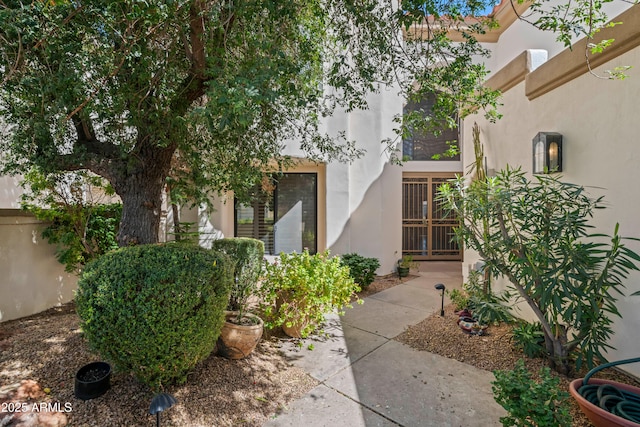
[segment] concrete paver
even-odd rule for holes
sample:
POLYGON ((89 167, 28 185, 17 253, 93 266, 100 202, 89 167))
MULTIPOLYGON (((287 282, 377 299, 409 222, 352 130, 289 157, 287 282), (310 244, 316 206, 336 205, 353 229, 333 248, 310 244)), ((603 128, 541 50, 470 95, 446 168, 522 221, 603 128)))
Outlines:
POLYGON ((493 376, 490 372, 480 370, 469 365, 426 352, 418 351, 398 342, 391 340, 368 356, 353 364, 350 369, 343 370, 325 382, 326 385, 358 401, 364 406, 372 409, 403 426, 500 426, 496 414, 500 408, 494 401, 490 386, 493 376))
POLYGON ((291 426, 349 426, 466 426, 500 426, 499 417, 506 413, 493 399, 490 383, 494 374, 451 359, 413 349, 392 339, 410 325, 416 324, 440 308, 441 300, 440 293, 434 289, 435 283, 444 283, 447 289, 461 288, 461 263, 441 263, 423 263, 418 278, 366 298, 364 304, 347 310, 343 317, 329 316, 324 337, 305 340, 302 348, 289 341, 283 345, 283 352, 290 363, 305 370, 322 383, 264 425, 268 427, 291 426), (313 351, 306 347, 313 343, 313 351))
POLYGON ((371 352, 388 341, 384 337, 341 323, 338 315, 330 315, 324 328, 324 335, 304 340, 304 345, 299 347, 291 343, 286 343, 282 349, 285 359, 294 365, 303 369, 316 379, 320 381, 324 381, 371 352), (314 349, 308 349, 311 344, 314 349))
POLYGON ((325 427, 329 426, 370 427, 396 427, 397 424, 366 408, 356 401, 346 397, 335 390, 321 384, 313 389, 302 398, 294 402, 286 411, 286 415, 282 416, 276 415, 276 418, 268 422, 264 426, 293 427, 325 427))
POLYGON ((381 336, 390 339, 403 332, 407 325, 416 324, 425 318, 427 313, 423 310, 409 307, 405 305, 392 304, 378 299, 366 298, 364 304, 355 306, 347 310, 342 318, 343 323, 350 325, 381 336))

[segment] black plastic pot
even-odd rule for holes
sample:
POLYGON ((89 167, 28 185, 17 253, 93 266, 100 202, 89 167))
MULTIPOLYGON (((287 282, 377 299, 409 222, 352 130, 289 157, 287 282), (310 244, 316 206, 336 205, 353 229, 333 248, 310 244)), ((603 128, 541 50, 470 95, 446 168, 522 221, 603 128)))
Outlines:
POLYGON ((77 399, 87 400, 96 398, 104 394, 110 387, 111 366, 108 363, 99 361, 88 364, 79 369, 75 377, 74 393, 77 399))

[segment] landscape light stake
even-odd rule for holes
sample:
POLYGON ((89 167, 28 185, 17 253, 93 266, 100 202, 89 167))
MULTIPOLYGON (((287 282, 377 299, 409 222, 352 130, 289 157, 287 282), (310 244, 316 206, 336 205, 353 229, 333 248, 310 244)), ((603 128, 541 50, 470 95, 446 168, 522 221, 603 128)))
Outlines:
POLYGON ((440 316, 443 317, 444 317, 444 301, 445 285, 441 283, 439 283, 435 285, 435 289, 441 291, 441 309, 440 316))
POLYGON ((161 393, 154 396, 151 402, 149 413, 152 415, 156 414, 156 426, 160 427, 160 415, 164 410, 168 409, 174 405, 177 401, 173 396, 167 393, 161 393))

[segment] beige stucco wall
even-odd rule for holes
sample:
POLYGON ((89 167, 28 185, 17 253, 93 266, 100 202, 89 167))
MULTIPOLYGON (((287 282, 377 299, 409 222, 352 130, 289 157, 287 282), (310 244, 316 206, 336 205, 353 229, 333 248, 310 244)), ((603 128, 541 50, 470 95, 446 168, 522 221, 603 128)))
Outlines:
MULTIPOLYGON (((504 117, 495 124, 488 123, 481 117, 467 118, 464 145, 467 150, 472 149, 471 125, 475 120, 479 123, 489 169, 499 170, 507 165, 522 166, 523 170, 530 172, 532 168, 532 139, 539 131, 554 131, 563 134, 563 169, 562 176, 565 181, 584 185, 594 197, 604 195, 607 209, 597 212, 593 220, 594 232, 611 233, 616 223, 620 223, 620 233, 625 236, 640 238, 640 223, 637 213, 640 207, 640 130, 637 108, 640 97, 640 47, 635 47, 595 70, 599 74, 618 65, 632 65, 628 79, 621 81, 603 80, 586 73, 532 100, 524 96, 527 89, 525 80, 503 93, 501 113, 504 117)), ((635 357, 640 353, 640 344, 636 332, 640 326, 639 297, 622 297, 617 305, 624 319, 615 321, 615 335, 610 344, 617 348, 608 355, 613 360, 635 357)), ((625 281, 627 295, 640 290, 640 274, 635 272, 625 281)), ((477 261, 477 255, 467 251, 465 255, 465 275, 469 265, 477 261)), ((629 240, 628 246, 640 252, 640 244, 629 240)), ((628 371, 640 375, 640 366, 629 366, 628 371)))
POLYGON ((0 322, 25 316, 42 311, 69 301, 73 298, 76 287, 77 279, 74 275, 65 272, 63 267, 55 258, 55 248, 41 239, 40 234, 43 227, 42 223, 20 211, 19 210, 0 210, 0 270, 2 274, 0 278, 0 322))

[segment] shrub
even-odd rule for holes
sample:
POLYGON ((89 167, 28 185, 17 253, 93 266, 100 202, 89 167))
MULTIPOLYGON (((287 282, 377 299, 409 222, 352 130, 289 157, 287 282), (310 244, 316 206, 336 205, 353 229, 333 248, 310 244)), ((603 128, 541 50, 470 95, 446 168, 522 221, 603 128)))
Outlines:
POLYGON ((498 294, 486 291, 480 279, 481 273, 477 271, 470 271, 467 283, 463 283, 463 288, 468 296, 468 308, 472 311, 474 316, 479 322, 488 324, 491 323, 512 322, 514 318, 507 305, 510 295, 509 293, 502 294, 498 294))
POLYGON ((142 382, 156 389, 173 382, 184 382, 187 372, 212 352, 224 321, 224 310, 228 302, 231 277, 230 261, 225 255, 194 246, 170 244, 127 247, 111 252, 88 264, 79 282, 76 304, 83 331, 91 346, 120 370, 133 373, 142 382))
POLYGON ((263 300, 263 307, 266 320, 265 326, 272 328, 284 325, 291 327, 295 325, 305 325, 300 332, 302 337, 309 335, 324 319, 324 314, 336 310, 340 310, 345 306, 350 307, 350 301, 360 289, 350 276, 348 267, 342 265, 339 257, 329 257, 328 251, 312 255, 305 251, 301 254, 281 254, 275 263, 266 265, 264 279, 260 289, 263 300))
POLYGON ((234 282, 232 284, 228 308, 233 311, 239 311, 238 317, 241 319, 248 305, 248 300, 255 293, 262 268, 264 253, 264 243, 260 240, 248 238, 226 238, 213 241, 212 245, 212 249, 223 253, 229 256, 234 266, 233 271, 234 282))
POLYGON ((42 232, 42 236, 51 244, 56 245, 56 256, 59 262, 64 265, 67 272, 78 272, 88 262, 111 250, 119 248, 116 239, 121 217, 122 209, 121 203, 105 203, 113 191, 101 178, 82 172, 47 176, 35 169, 26 174, 23 186, 28 189, 22 197, 22 208, 30 212, 39 220, 49 223, 42 232))
POLYGON ((469 307, 469 297, 467 293, 458 289, 451 290, 446 290, 447 294, 451 302, 454 306, 456 310, 460 310, 465 309, 469 307))
POLYGON ((444 208, 460 219, 460 225, 455 228, 456 241, 479 253, 489 271, 508 280, 509 290, 530 307, 542 326, 549 362, 557 371, 566 374, 584 363, 590 370, 598 360, 606 359, 605 354, 610 347, 614 318, 621 316, 616 305, 631 272, 639 269, 640 255, 624 244, 625 239, 619 235, 619 225, 615 226, 612 235, 591 232, 594 226, 589 222, 597 209, 604 208, 602 198, 591 198, 582 186, 562 182, 556 177, 548 175, 536 175, 531 180, 523 170, 508 167, 493 177, 468 183, 463 178, 441 185, 439 198, 444 208))
POLYGON ((538 381, 532 379, 531 375, 524 365, 524 361, 520 359, 513 371, 493 371, 496 379, 492 384, 492 389, 495 401, 507 410, 508 415, 499 419, 504 427, 519 426, 525 426, 529 427, 540 426, 567 427, 571 426, 571 418, 569 410, 569 394, 559 387, 559 378, 551 376, 549 367, 540 369, 538 381))
POLYGON ((529 323, 524 321, 514 327, 512 339, 516 347, 522 350, 525 355, 530 358, 540 357, 545 354, 546 350, 544 345, 545 343, 544 335, 541 324, 538 322, 529 323))
POLYGON ((364 257, 356 253, 349 253, 341 256, 342 265, 348 266, 350 271, 350 275, 353 279, 361 288, 365 289, 375 280, 375 272, 380 266, 379 260, 376 258, 370 258, 364 257))

